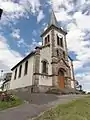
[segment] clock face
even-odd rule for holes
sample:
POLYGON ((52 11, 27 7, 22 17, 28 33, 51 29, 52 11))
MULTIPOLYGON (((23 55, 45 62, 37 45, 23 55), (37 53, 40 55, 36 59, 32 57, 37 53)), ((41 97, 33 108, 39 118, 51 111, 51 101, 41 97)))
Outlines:
POLYGON ((63 38, 63 35, 59 33, 55 34, 58 35, 59 38, 63 38))

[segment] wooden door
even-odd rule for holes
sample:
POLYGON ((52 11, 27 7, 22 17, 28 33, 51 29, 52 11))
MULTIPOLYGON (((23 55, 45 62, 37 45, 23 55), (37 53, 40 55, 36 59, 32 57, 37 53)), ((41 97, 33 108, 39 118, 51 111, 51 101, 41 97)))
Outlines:
POLYGON ((58 81, 59 79, 59 84, 60 88, 64 88, 64 72, 60 70, 59 72, 58 81))

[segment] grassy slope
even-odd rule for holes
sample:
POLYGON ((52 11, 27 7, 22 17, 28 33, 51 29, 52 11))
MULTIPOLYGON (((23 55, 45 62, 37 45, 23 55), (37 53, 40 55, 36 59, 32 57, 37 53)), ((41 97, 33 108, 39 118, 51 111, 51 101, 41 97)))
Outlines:
POLYGON ((0 101, 0 110, 2 110, 13 107, 17 106, 23 103, 18 97, 15 97, 15 100, 7 102, 2 101, 4 102, 0 101))
POLYGON ((50 110, 46 112, 41 116, 35 119, 36 120, 90 120, 90 96, 83 98, 79 100, 75 100, 70 103, 56 106, 57 107, 53 108, 50 110))

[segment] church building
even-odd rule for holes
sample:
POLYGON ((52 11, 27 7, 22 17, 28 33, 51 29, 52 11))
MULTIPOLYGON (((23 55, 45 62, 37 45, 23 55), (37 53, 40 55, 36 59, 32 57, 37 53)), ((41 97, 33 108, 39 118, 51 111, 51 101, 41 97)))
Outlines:
POLYGON ((11 69, 12 71, 12 77, 10 83, 10 90, 24 91, 25 90, 30 92, 47 92, 50 88, 63 89, 75 89, 75 80, 73 66, 73 62, 71 58, 69 57, 67 47, 66 36, 67 32, 65 31, 60 27, 59 26, 54 13, 53 10, 51 14, 50 20, 47 27, 40 36, 41 36, 42 40, 42 44, 41 46, 37 46, 34 51, 33 51, 29 54, 17 64, 11 69))

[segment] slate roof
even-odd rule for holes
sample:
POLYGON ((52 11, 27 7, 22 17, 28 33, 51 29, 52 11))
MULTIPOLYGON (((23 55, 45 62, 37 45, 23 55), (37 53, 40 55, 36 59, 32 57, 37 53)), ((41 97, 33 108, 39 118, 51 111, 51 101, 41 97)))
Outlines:
POLYGON ((14 70, 17 66, 21 64, 29 58, 34 55, 36 51, 34 51, 32 52, 25 57, 18 63, 10 70, 14 70))

